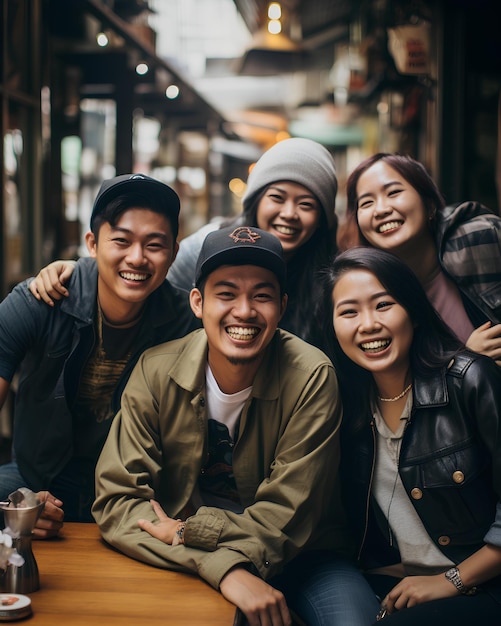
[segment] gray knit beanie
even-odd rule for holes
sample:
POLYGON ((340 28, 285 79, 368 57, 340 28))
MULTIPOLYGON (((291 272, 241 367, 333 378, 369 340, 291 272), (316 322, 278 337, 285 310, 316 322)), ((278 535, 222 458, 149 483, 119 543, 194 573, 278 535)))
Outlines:
POLYGON ((304 138, 291 138, 279 142, 266 151, 258 160, 248 176, 247 188, 242 200, 244 210, 247 210, 259 194, 269 184, 280 181, 290 181, 304 186, 314 194, 320 203, 325 213, 329 228, 335 224, 335 200, 338 186, 334 161, 332 156, 326 148, 318 142, 304 138))

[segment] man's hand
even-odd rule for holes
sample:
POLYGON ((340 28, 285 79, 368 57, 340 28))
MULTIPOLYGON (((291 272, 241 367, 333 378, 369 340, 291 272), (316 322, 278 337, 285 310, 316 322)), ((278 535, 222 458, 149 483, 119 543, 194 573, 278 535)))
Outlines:
POLYGON ((143 530, 147 532, 152 536, 162 541, 167 544, 171 545, 180 521, 169 517, 164 511, 158 502, 152 499, 150 502, 159 520, 160 521, 156 524, 144 519, 138 519, 138 526, 143 530))
POLYGON ((64 503, 47 491, 41 491, 36 494, 40 501, 45 501, 45 506, 34 528, 33 533, 36 538, 45 539, 54 537, 58 535, 63 526, 64 514, 62 507, 64 503))
POLYGON ((246 616, 249 626, 291 626, 292 620, 285 599, 282 593, 251 573, 240 567, 236 567, 228 572, 221 581, 220 590, 223 596, 238 607, 246 616))
POLYGON ((36 299, 42 300, 50 306, 54 306, 54 301, 59 300, 70 295, 64 285, 67 282, 75 268, 76 262, 71 260, 59 260, 53 262, 41 270, 29 285, 29 289, 36 299))
POLYGON ((466 347, 471 350, 489 357, 493 359, 501 367, 501 324, 494 325, 489 321, 475 329, 471 334, 466 343, 466 347))
POLYGON ((445 578, 444 574, 430 576, 410 576, 402 579, 388 594, 383 600, 382 605, 386 607, 388 614, 394 613, 394 611, 412 607, 425 602, 449 597, 453 597, 458 594, 453 584, 445 578))

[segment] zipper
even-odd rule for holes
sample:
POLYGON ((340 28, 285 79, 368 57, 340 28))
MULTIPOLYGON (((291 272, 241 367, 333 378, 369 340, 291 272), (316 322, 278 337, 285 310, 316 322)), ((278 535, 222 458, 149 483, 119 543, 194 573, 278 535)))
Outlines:
POLYGON ((358 551, 357 560, 360 560, 363 547, 367 536, 368 528, 368 524, 370 501, 370 495, 374 476, 375 468, 375 457, 376 443, 375 424, 373 418, 370 423, 372 438, 373 447, 372 460, 369 484, 366 497, 365 518, 364 532, 358 551))

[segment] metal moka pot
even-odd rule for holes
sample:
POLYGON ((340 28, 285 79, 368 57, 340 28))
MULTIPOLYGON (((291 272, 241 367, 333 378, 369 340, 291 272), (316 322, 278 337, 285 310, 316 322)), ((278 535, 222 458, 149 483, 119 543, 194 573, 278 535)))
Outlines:
POLYGON ((28 594, 40 589, 38 567, 32 551, 32 533, 36 523, 45 506, 45 502, 40 502, 36 499, 36 504, 28 504, 29 500, 16 504, 13 495, 19 492, 15 492, 9 496, 10 503, 6 507, 4 503, 0 504, 0 511, 3 512, 6 527, 3 533, 12 536, 12 546, 24 560, 24 564, 20 565, 8 564, 4 574, 0 576, 0 587, 3 592, 12 593, 28 594))

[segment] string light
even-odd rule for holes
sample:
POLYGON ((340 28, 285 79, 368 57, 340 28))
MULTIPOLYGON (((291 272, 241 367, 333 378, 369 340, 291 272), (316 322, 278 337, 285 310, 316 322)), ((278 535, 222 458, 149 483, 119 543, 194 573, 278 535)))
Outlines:
POLYGON ((99 32, 96 36, 96 40, 98 45, 101 47, 105 47, 109 44, 109 40, 108 37, 105 32, 99 32))
POLYGON ((136 67, 136 73, 139 75, 144 75, 148 73, 149 69, 148 65, 145 63, 139 63, 136 67))
POLYGON ((280 4, 276 2, 273 2, 269 4, 268 11, 268 18, 272 20, 280 20, 281 16, 281 8, 280 4))
POLYGON ((268 23, 268 31, 272 34, 278 34, 280 33, 282 29, 281 22, 278 20, 270 20, 268 23))
POLYGON ((279 34, 282 30, 282 25, 280 20, 282 15, 281 7, 279 3, 275 2, 271 2, 268 7, 268 17, 269 19, 267 27, 269 33, 274 35, 279 34))
POLYGON ((180 91, 178 86, 173 84, 167 87, 165 93, 167 98, 170 99, 176 99, 179 95, 180 91))

